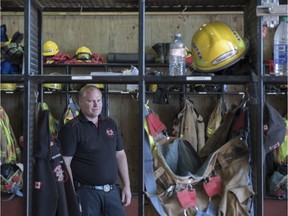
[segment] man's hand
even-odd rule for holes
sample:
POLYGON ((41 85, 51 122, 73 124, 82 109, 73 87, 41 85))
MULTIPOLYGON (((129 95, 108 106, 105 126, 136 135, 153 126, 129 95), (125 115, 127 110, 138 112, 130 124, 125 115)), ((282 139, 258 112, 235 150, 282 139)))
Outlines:
POLYGON ((131 193, 130 187, 128 186, 124 186, 122 189, 121 200, 124 207, 128 206, 129 204, 130 206, 132 196, 131 193))

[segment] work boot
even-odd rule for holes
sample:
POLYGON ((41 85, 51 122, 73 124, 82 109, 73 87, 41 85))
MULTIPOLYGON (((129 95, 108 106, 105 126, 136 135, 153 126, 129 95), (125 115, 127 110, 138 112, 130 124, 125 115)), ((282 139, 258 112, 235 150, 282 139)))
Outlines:
POLYGON ((164 59, 165 63, 169 63, 170 48, 170 43, 165 43, 164 46, 164 59))
POLYGON ((155 58, 155 62, 158 63, 164 63, 164 44, 162 43, 157 43, 152 46, 153 49, 156 53, 155 58))

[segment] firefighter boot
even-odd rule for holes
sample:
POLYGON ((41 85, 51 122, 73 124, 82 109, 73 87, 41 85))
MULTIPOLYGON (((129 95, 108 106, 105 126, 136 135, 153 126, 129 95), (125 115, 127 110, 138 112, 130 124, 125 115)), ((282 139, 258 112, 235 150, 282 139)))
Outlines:
POLYGON ((165 43, 164 46, 164 59, 165 63, 169 63, 170 48, 170 43, 165 43))
POLYGON ((155 58, 155 62, 158 63, 164 63, 164 44, 162 43, 157 43, 152 46, 153 49, 156 53, 155 58))

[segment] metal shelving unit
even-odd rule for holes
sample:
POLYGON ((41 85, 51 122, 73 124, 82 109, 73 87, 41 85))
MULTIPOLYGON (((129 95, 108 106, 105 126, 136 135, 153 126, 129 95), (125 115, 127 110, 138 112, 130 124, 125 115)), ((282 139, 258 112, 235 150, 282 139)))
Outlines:
MULTIPOLYGON (((229 0, 202 0, 198 1, 192 0, 179 1, 165 0, 148 0, 144 1, 128 0, 123 1, 115 0, 98 1, 42 0, 1 0, 2 11, 24 11, 25 21, 25 54, 24 75, 5 75, 1 76, 1 82, 9 82, 22 83, 25 85, 24 94, 24 106, 23 120, 24 124, 23 128, 24 141, 27 145, 24 151, 24 157, 25 171, 24 175, 25 181, 24 189, 25 215, 31 215, 32 193, 33 158, 32 157, 34 141, 35 104, 36 98, 35 94, 39 84, 54 82, 69 83, 79 83, 87 82, 87 79, 92 82, 100 82, 104 84, 139 84, 139 112, 143 115, 139 115, 139 129, 140 127, 139 142, 143 144, 144 136, 143 121, 144 117, 143 106, 145 103, 145 85, 151 83, 196 84, 200 83, 207 84, 211 83, 224 84, 245 84, 256 87, 254 92, 252 92, 251 115, 251 125, 263 125, 262 112, 263 114, 263 101, 264 89, 263 85, 269 83, 286 84, 288 77, 274 77, 263 76, 262 56, 260 54, 262 49, 261 34, 262 27, 261 22, 261 16, 257 17, 255 9, 262 3, 258 0, 257 1, 239 0, 233 3, 229 0), (203 13, 211 11, 244 11, 245 15, 245 33, 248 34, 252 42, 251 52, 251 56, 255 61, 256 76, 203 76, 169 77, 145 76, 145 70, 146 66, 164 66, 155 64, 145 64, 145 15, 147 12, 184 11, 202 11, 203 13), (65 12, 94 11, 100 12, 119 11, 130 11, 139 13, 139 63, 137 64, 139 71, 139 76, 85 76, 85 78, 80 76, 75 79, 75 75, 71 74, 71 67, 83 67, 83 65, 49 65, 44 67, 65 67, 66 74, 60 75, 56 77, 41 74, 43 67, 41 59, 41 50, 37 49, 42 45, 41 32, 42 15, 46 12, 56 12, 58 11, 65 12)), ((263 140, 263 132, 260 127, 251 127, 251 140, 255 145, 252 153, 253 159, 253 185, 256 193, 255 197, 254 210, 256 215, 263 215, 263 173, 261 147, 263 140)), ((138 215, 143 215, 144 210, 143 153, 143 145, 139 152, 139 188, 138 192, 139 198, 139 204, 138 215)), ((106 71, 108 67, 126 66, 124 64, 105 64, 101 65, 87 65, 87 67, 104 67, 106 71)))

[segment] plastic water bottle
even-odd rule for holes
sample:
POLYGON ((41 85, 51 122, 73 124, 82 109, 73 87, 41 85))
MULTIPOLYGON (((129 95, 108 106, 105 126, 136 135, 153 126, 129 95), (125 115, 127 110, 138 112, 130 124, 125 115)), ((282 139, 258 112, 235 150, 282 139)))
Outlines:
POLYGON ((170 43, 169 62, 169 75, 172 76, 178 76, 185 75, 186 69, 186 64, 185 60, 186 52, 184 44, 182 40, 182 37, 180 33, 176 34, 175 35, 174 40, 170 43))
POLYGON ((279 76, 287 76, 288 74, 288 17, 281 17, 280 19, 280 23, 275 33, 274 40, 274 75, 279 76))

